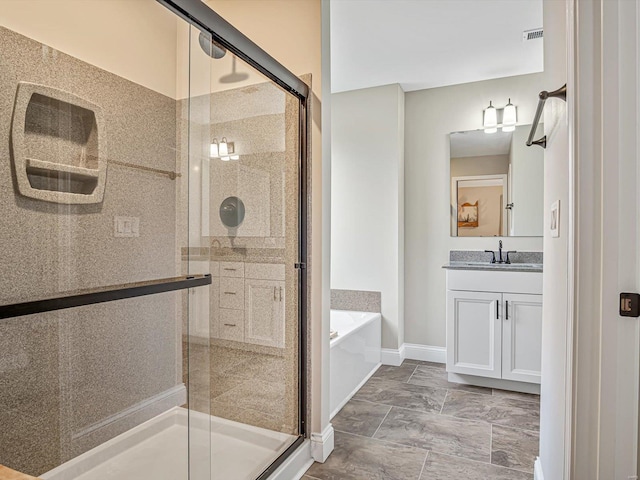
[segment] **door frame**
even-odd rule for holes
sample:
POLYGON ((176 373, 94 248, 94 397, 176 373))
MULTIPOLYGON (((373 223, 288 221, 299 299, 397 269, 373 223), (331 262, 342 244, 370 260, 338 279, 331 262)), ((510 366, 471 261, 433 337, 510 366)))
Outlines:
POLYGON ((639 457, 638 394, 640 375, 640 330, 637 319, 618 316, 618 292, 640 290, 638 244, 640 237, 638 231, 640 206, 636 186, 639 180, 640 136, 636 130, 640 116, 639 50, 637 40, 640 30, 640 6, 635 2, 567 0, 569 52, 568 60, 569 122, 572 177, 571 191, 569 260, 570 332, 567 358, 571 382, 567 387, 568 396, 567 437, 565 457, 565 478, 595 479, 599 480, 637 478, 639 457))

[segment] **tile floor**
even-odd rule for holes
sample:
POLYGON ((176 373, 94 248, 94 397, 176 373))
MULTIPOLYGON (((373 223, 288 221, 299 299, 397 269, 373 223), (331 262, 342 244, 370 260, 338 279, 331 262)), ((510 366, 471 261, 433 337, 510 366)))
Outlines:
POLYGON ((448 382, 444 365, 406 360, 400 367, 382 366, 332 421, 335 431, 335 450, 324 464, 314 464, 303 478, 308 480, 450 480, 462 478, 470 480, 532 480, 534 460, 538 453, 539 429, 539 396, 457 384, 448 382))

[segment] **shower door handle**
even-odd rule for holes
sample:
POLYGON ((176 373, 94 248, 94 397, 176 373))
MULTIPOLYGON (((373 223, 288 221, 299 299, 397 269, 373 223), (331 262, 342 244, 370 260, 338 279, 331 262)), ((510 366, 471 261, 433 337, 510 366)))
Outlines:
POLYGON ((212 284, 211 274, 204 275, 190 275, 174 278, 167 278, 130 284, 108 286, 90 290, 84 290, 69 292, 65 295, 57 297, 0 306, 0 319, 14 318, 22 316, 90 305, 169 292, 189 289, 212 284))

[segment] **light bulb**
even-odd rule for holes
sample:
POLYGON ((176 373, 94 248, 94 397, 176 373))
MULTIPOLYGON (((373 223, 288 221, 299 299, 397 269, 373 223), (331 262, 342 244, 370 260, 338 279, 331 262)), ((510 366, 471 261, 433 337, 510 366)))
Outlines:
POLYGON ((505 132, 510 132, 514 131, 517 121, 517 115, 516 108, 511 102, 509 98, 509 103, 505 107, 503 113, 503 126, 502 130, 505 132))
POLYGON ((216 139, 213 139, 212 143, 210 145, 210 158, 218 158, 219 156, 219 152, 218 143, 216 139))
POLYGON ((220 157, 227 157, 229 154, 227 141, 225 137, 223 137, 218 146, 219 152, 220 157))
POLYGON ((484 113, 484 117, 483 124, 485 133, 497 133, 497 113, 495 107, 492 106, 492 102, 490 102, 490 105, 485 109, 484 113))

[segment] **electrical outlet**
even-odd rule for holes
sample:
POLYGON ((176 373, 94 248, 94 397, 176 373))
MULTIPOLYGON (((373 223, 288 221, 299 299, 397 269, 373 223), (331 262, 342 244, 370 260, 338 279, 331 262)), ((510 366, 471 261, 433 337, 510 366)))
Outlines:
POLYGON ((140 221, 139 217, 129 217, 116 216, 114 219, 114 237, 139 237, 139 225, 140 221))

